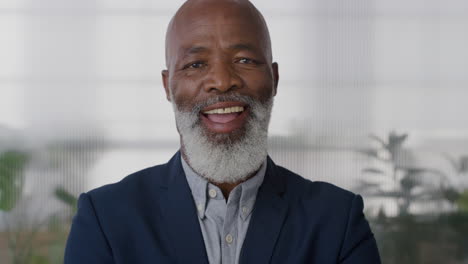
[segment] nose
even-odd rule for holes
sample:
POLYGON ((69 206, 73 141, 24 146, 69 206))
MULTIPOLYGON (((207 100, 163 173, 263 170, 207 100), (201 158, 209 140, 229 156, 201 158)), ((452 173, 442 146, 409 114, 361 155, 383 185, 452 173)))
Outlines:
POLYGON ((205 87, 205 91, 210 93, 212 92, 225 93, 231 90, 238 89, 242 86, 242 81, 240 77, 233 68, 233 66, 228 63, 224 62, 219 62, 212 65, 207 74, 206 78, 205 87))

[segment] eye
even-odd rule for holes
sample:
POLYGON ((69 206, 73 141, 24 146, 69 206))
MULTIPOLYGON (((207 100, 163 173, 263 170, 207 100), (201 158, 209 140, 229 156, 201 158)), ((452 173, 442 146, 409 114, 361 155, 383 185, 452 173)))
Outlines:
POLYGON ((255 60, 247 58, 241 58, 237 60, 238 63, 245 64, 255 64, 256 62, 255 60))
POLYGON ((205 66, 205 63, 201 61, 195 61, 197 62, 192 62, 184 66, 183 69, 197 69, 201 68, 205 66))

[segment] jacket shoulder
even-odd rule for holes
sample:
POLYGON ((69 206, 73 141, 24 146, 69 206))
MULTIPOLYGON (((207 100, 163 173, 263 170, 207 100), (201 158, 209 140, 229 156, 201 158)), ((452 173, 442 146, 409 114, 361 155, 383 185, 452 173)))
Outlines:
MULTIPOLYGON (((277 170, 284 178, 286 189, 284 195, 288 197, 289 203, 289 222, 287 226, 289 233, 298 233, 306 237, 303 241, 313 241, 310 245, 310 251, 315 253, 319 263, 332 263, 324 260, 331 256, 334 263, 380 263, 379 254, 373 234, 363 212, 364 204, 361 196, 329 183, 309 180, 279 166, 277 170)), ((287 238, 288 243, 292 243, 293 239, 287 238)))

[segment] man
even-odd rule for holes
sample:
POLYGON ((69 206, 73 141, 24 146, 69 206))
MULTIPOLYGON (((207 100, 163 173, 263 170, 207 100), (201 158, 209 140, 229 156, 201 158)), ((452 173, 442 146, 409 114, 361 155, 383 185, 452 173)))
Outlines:
POLYGON ((309 181, 275 164, 267 155, 267 129, 279 79, 277 63, 273 63, 269 33, 263 17, 249 1, 210 0, 188 0, 178 11, 170 23, 166 38, 166 69, 161 73, 167 98, 173 105, 182 148, 168 163, 143 170, 127 177, 118 183, 102 187, 81 195, 66 249, 65 263, 253 263, 380 263, 375 240, 363 213, 363 203, 361 197, 329 184, 309 181))

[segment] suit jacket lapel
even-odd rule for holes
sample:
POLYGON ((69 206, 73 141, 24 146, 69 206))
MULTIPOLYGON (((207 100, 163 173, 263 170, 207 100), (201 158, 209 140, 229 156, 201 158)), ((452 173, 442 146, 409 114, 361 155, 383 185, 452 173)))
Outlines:
POLYGON ((177 152, 167 165, 169 177, 166 186, 162 188, 165 193, 161 204, 163 217, 166 220, 165 225, 167 229, 172 246, 175 250, 175 254, 179 263, 208 263, 204 242, 193 198, 182 167, 180 159, 180 152, 177 152))
POLYGON ((288 206, 286 200, 283 199, 282 195, 284 192, 284 176, 276 173, 277 171, 276 166, 268 156, 267 169, 263 183, 258 192, 255 206, 246 236, 242 248, 240 259, 240 263, 269 263, 286 215, 288 206))

